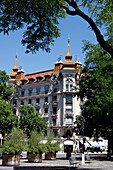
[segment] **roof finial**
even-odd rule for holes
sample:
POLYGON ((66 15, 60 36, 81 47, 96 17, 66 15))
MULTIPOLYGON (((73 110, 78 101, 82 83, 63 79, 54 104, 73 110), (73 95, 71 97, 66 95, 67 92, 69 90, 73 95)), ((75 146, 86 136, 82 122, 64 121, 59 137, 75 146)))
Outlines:
POLYGON ((64 57, 67 59, 72 59, 72 55, 70 53, 70 38, 68 33, 68 48, 67 55, 64 57))
POLYGON ((68 45, 70 45, 70 37, 68 33, 68 45))
POLYGON ((17 62, 17 53, 16 53, 15 66, 13 67, 13 71, 18 71, 17 62))
POLYGON ((16 53, 16 60, 17 58, 17 51, 16 53))

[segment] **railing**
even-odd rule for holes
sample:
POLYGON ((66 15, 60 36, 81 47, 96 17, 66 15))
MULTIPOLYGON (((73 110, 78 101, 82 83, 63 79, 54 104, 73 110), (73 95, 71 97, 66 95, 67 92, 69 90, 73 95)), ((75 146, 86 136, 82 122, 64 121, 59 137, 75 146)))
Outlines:
POLYGON ((32 94, 26 93, 23 94, 25 95, 21 94, 15 94, 14 97, 26 97, 30 96, 41 95, 46 94, 48 93, 44 91, 40 91, 40 93, 34 92, 30 93, 32 94))
POLYGON ((52 103, 52 105, 57 105, 57 100, 53 100, 52 103))
POLYGON ((40 103, 35 103, 35 107, 40 107, 40 103))

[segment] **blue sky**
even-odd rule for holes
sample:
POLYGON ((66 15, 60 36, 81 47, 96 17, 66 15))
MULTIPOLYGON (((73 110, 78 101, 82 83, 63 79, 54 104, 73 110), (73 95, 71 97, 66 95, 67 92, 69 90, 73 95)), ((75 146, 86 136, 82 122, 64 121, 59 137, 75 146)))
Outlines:
POLYGON ((17 54, 18 68, 20 64, 22 66, 24 71, 25 71, 25 74, 30 73, 52 69, 53 69, 58 57, 62 56, 61 57, 63 62, 65 59, 65 55, 67 54, 68 38, 68 33, 70 37, 70 51, 73 57, 73 61, 77 60, 76 59, 76 56, 79 57, 82 64, 84 63, 85 54, 82 53, 82 49, 81 49, 83 45, 82 40, 88 40, 94 43, 96 43, 96 38, 94 33, 87 27, 89 26, 84 20, 77 16, 72 17, 70 15, 69 17, 60 21, 60 25, 59 26, 61 30, 61 37, 55 40, 54 46, 51 46, 51 52, 47 53, 41 50, 35 54, 29 53, 30 54, 25 54, 25 47, 22 46, 21 42, 23 30, 21 30, 14 32, 10 32, 9 36, 1 34, 0 35, 0 70, 5 70, 9 76, 10 72, 11 73, 15 63, 15 57, 17 52, 17 54))

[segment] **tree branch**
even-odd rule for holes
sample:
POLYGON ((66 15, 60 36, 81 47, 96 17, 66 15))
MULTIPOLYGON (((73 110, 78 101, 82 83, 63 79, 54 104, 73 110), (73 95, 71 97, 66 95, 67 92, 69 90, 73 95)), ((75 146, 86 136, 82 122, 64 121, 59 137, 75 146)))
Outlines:
POLYGON ((109 45, 108 41, 105 41, 103 36, 93 20, 87 15, 78 8, 77 3, 73 0, 69 1, 71 0, 65 0, 66 3, 75 9, 75 11, 72 11, 65 7, 65 9, 62 5, 62 9, 63 8, 66 10, 67 14, 71 15, 75 16, 73 15, 77 15, 79 16, 89 23, 89 24, 92 28, 92 29, 94 32, 96 36, 97 40, 102 48, 109 53, 112 57, 113 59, 113 48, 109 45))

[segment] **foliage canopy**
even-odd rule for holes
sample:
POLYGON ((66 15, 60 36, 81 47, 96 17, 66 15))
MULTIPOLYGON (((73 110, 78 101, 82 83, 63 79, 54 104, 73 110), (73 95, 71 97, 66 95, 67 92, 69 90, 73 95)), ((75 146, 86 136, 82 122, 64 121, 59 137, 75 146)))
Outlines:
POLYGON ((5 141, 3 146, 2 147, 2 153, 8 155, 6 154, 11 154, 16 155, 14 154, 18 155, 22 153, 21 152, 26 150, 27 146, 26 139, 24 138, 23 131, 17 128, 13 128, 11 132, 10 134, 9 132, 9 135, 5 137, 5 141))
POLYGON ((31 135, 31 131, 35 129, 38 131, 36 132, 44 132, 47 128, 47 118, 45 117, 41 117, 41 116, 38 112, 34 112, 34 108, 33 107, 26 104, 26 105, 20 107, 19 112, 20 110, 21 115, 19 123, 20 124, 20 128, 24 130, 25 134, 26 132, 29 137, 31 135))
POLYGON ((9 31, 13 31, 24 28, 25 32, 23 34, 23 38, 22 43, 24 46, 25 44, 27 49, 26 52, 35 52, 41 49, 46 51, 50 51, 50 45, 53 44, 55 38, 59 37, 60 35, 60 31, 58 27, 59 23, 59 19, 66 17, 66 14, 74 16, 78 15, 86 21, 94 32, 96 36, 97 40, 103 49, 108 52, 112 57, 113 55, 113 49, 112 45, 113 41, 111 38, 111 34, 113 37, 113 5, 112 0, 106 0, 108 1, 102 0, 101 1, 95 0, 51 0, 53 1, 47 0, 22 0, 20 4, 20 0, 1 0, 0 5, 0 32, 4 32, 3 33, 8 35, 9 31), (105 41, 104 35, 101 30, 104 29, 106 39, 105 41), (85 8, 87 12, 83 12, 82 8, 85 8))
POLYGON ((4 138, 5 134, 10 132, 13 126, 17 126, 18 124, 18 119, 16 115, 14 114, 13 113, 11 109, 11 107, 9 103, 9 101, 11 98, 12 90, 12 86, 10 85, 8 85, 8 81, 9 77, 6 73, 5 71, 0 71, 0 132, 4 138))
MULTIPOLYGON (((97 140, 100 136, 106 139, 112 138, 113 130, 113 107, 112 109, 113 101, 113 59, 111 59, 110 55, 106 52, 98 45, 93 45, 85 41, 84 46, 84 50, 88 50, 86 52, 86 56, 85 65, 83 68, 81 75, 81 79, 79 83, 79 91, 77 92, 78 96, 82 99, 86 99, 83 104, 83 109, 85 124, 85 135, 94 136, 97 140)), ((80 117, 79 120, 80 122, 80 117)))

